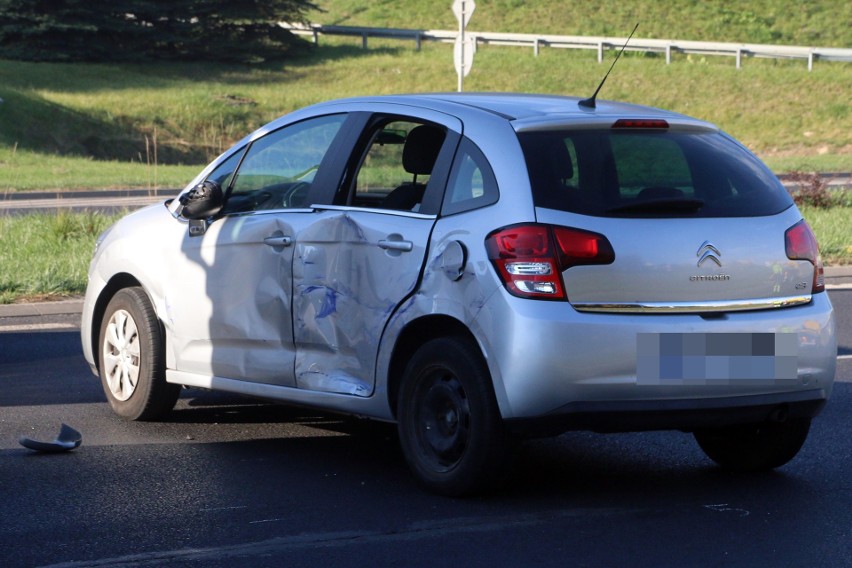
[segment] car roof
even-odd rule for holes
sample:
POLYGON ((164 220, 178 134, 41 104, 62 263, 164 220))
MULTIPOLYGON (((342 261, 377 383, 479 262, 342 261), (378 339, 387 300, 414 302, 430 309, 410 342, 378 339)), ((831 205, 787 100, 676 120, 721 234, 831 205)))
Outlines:
POLYGON ((488 114, 521 124, 536 124, 554 121, 575 123, 587 120, 593 122, 614 117, 657 118, 691 123, 696 126, 715 128, 708 123, 680 114, 647 106, 603 100, 597 100, 595 108, 581 107, 578 103, 583 98, 553 95, 516 93, 432 93, 392 95, 352 98, 322 103, 318 106, 340 103, 361 103, 368 107, 370 103, 397 103, 449 113, 463 119, 479 115, 488 114))

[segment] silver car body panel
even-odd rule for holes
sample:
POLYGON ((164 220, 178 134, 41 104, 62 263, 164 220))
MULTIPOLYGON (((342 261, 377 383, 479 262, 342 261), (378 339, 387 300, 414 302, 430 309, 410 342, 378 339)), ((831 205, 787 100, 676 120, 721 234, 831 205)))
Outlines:
POLYGON ((587 311, 593 305, 616 308, 623 306, 655 306, 670 311, 667 306, 683 306, 684 311, 694 311, 703 304, 710 306, 716 301, 720 307, 732 301, 740 310, 752 303, 764 308, 776 302, 779 307, 809 299, 813 281, 813 265, 807 261, 787 259, 783 233, 803 218, 794 206, 777 215, 749 218, 744 222, 742 218, 670 219, 615 218, 592 217, 539 208, 536 215, 541 222, 580 228, 606 235, 616 252, 615 261, 610 265, 572 267, 563 275, 569 300, 587 311), (715 249, 714 260, 701 262, 700 250, 710 245, 715 249))

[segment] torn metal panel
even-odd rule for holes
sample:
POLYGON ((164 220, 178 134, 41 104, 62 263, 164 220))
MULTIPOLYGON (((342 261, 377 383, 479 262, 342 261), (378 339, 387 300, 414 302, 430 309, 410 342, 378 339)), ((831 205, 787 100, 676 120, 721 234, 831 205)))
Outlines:
POLYGON ((24 436, 20 437, 19 442, 22 446, 35 451, 46 453, 53 453, 66 452, 78 448, 82 442, 82 437, 81 433, 66 424, 63 423, 56 439, 51 442, 38 441, 24 436))
POLYGON ((294 296, 293 301, 294 337, 297 347, 295 372, 297 384, 301 388, 366 396, 372 395, 375 378, 375 364, 379 343, 388 320, 399 304, 413 292, 419 278, 433 219, 395 215, 374 211, 324 211, 321 219, 300 233, 294 259, 294 296))
POLYGON ((351 395, 363 397, 369 396, 373 390, 373 385, 363 380, 340 371, 329 373, 324 372, 318 369, 315 362, 311 368, 306 369, 301 372, 298 377, 300 387, 309 390, 351 395))

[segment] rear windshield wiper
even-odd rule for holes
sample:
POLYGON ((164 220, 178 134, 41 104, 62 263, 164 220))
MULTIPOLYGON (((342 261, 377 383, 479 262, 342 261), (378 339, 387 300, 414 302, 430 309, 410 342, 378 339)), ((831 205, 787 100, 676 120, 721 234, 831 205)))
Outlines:
POLYGON ((605 211, 608 213, 631 213, 636 212, 640 213, 653 212, 667 213, 674 212, 694 213, 700 210, 704 205, 704 201, 699 199, 654 199, 635 202, 611 208, 605 211))

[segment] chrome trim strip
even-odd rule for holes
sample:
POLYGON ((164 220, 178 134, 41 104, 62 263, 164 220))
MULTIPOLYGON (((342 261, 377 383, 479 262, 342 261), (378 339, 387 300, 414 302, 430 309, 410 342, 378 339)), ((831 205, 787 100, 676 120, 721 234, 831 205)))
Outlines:
POLYGON ((438 216, 433 214, 428 215, 409 211, 401 210, 378 208, 370 208, 364 207, 317 204, 310 205, 314 210, 321 211, 329 210, 330 211, 355 212, 360 211, 385 214, 399 216, 422 219, 427 219, 434 220, 438 216))
POLYGON ((806 304, 812 300, 811 295, 776 298, 765 298, 725 301, 687 302, 655 302, 613 303, 571 302, 575 310, 582 312, 629 313, 712 313, 760 310, 782 308, 806 304))

